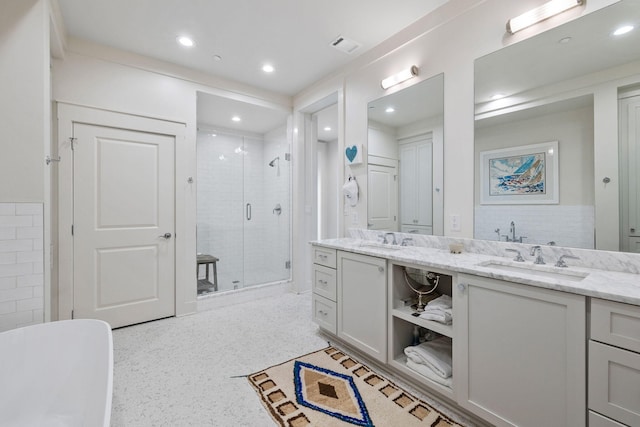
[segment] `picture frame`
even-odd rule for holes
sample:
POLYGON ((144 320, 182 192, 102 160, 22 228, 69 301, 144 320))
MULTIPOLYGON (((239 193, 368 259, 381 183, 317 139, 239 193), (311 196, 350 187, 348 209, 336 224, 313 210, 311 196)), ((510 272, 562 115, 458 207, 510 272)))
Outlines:
POLYGON ((480 205, 499 204, 559 204, 558 147, 558 140, 541 143, 483 151, 479 153, 480 189, 480 205))

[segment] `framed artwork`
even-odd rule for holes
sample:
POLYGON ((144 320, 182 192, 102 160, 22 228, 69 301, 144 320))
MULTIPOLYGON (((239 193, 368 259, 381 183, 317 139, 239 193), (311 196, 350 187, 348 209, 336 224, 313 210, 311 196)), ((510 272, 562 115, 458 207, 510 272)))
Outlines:
POLYGON ((558 141, 552 141, 543 143, 484 151, 480 152, 480 204, 557 204, 559 200, 558 155, 558 141))

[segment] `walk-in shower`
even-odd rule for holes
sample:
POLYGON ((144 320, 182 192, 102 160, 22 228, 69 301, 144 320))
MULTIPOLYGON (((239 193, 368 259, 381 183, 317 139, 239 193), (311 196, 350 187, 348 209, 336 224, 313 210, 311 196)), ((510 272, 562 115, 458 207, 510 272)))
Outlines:
POLYGON ((205 105, 211 96, 198 94, 197 175, 197 250, 199 261, 215 259, 216 279, 211 271, 206 281, 206 264, 195 266, 198 270, 198 294, 204 294, 216 291, 227 291, 290 279, 290 205, 290 161, 280 161, 289 157, 290 148, 287 129, 287 114, 281 114, 280 120, 260 129, 230 129, 217 126, 214 115, 230 116, 229 109, 219 112, 222 105, 218 104, 213 112, 205 105), (271 168, 277 166, 278 173, 274 174, 271 168))

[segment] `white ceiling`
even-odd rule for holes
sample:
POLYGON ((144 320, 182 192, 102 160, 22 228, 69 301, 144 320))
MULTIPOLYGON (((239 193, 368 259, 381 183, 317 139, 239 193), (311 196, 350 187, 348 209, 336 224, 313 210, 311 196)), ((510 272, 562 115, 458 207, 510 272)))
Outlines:
POLYGON ((323 77, 339 69, 360 55, 448 1, 440 0, 289 0, 58 0, 68 35, 163 60, 281 94, 294 95, 323 77), (341 35, 362 45, 350 55, 331 47, 331 42, 341 35), (191 48, 180 47, 175 41, 179 35, 190 35, 197 44, 191 48), (277 71, 267 75, 260 69, 264 63, 271 63, 277 71), (219 55, 223 58, 217 62, 213 55, 219 55))

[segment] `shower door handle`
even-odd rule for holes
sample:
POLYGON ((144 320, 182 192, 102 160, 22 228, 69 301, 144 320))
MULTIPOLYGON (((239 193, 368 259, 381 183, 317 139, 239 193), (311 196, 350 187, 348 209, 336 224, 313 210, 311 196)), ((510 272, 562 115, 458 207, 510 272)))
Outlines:
POLYGON ((246 219, 250 221, 251 219, 251 205, 252 204, 248 203, 246 205, 246 219))

